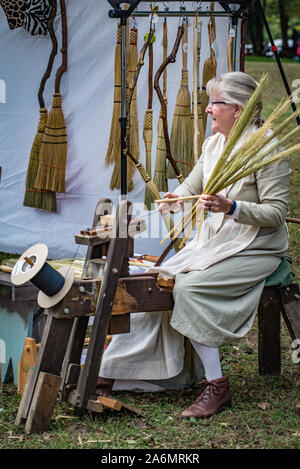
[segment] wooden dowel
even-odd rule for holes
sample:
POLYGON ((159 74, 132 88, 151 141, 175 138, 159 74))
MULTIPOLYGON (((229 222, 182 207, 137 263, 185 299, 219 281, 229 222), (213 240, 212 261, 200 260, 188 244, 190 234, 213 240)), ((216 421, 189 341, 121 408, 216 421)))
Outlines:
POLYGON ((286 222, 295 223, 300 224, 300 219, 287 217, 286 220, 286 222))
POLYGON ((199 195, 193 195, 195 196, 191 196, 179 197, 173 198, 159 199, 154 201, 158 203, 169 202, 175 202, 183 200, 189 200, 193 199, 198 198, 201 196, 199 195))

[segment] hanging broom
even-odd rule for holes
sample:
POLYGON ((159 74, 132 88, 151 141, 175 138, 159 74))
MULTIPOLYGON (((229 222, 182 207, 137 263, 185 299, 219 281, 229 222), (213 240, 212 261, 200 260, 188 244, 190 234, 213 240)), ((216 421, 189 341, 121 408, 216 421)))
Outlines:
MULTIPOLYGON (((145 145, 146 159, 146 170, 149 175, 153 174, 152 173, 151 156, 153 133, 153 112, 152 108, 153 92, 153 42, 155 42, 155 36, 153 35, 148 49, 149 55, 148 87, 148 107, 145 113, 144 120, 143 137, 145 145)), ((151 205, 154 201, 151 193, 146 186, 145 191, 144 204, 146 209, 151 210, 151 205)), ((145 41, 148 35, 149 34, 145 35, 145 41)))
POLYGON ((62 76, 67 68, 67 24, 65 0, 60 0, 62 24, 62 63, 56 74, 55 85, 55 90, 52 103, 52 108, 49 113, 46 127, 42 141, 40 152, 40 158, 37 176, 35 184, 35 188, 40 189, 45 189, 57 192, 65 192, 65 173, 67 154, 67 140, 65 120, 62 108, 62 98, 60 92, 60 84, 62 76))
POLYGON ((199 81, 199 65, 200 61, 201 41, 202 22, 200 18, 196 15, 194 19, 193 52, 193 89, 192 112, 193 141, 193 156, 195 165, 198 160, 201 153, 204 137, 202 114, 201 103, 201 97, 199 81))
MULTIPOLYGON (((128 120, 127 124, 129 128, 130 145, 131 153, 139 160, 140 149, 139 151, 139 140, 138 117, 136 97, 137 93, 136 88, 135 88, 131 103, 130 112, 130 117, 128 120)), ((138 35, 138 28, 132 27, 130 31, 129 43, 127 55, 127 87, 129 90, 138 61, 138 51, 137 47, 138 35)), ((110 185, 110 189, 120 189, 121 185, 121 168, 120 155, 115 163, 110 185)), ((127 193, 133 190, 133 177, 135 170, 135 165, 130 161, 128 161, 127 168, 127 193)))
MULTIPOLYGON (((166 171, 167 173, 166 146, 163 127, 162 109, 161 108, 158 122, 157 133, 158 137, 157 137, 156 160, 155 164, 154 179, 153 179, 159 191, 166 192, 168 191, 168 185, 166 171)), ((167 58, 167 49, 168 45, 167 30, 167 22, 165 17, 163 28, 163 60, 165 61, 167 58)), ((166 94, 167 84, 167 70, 166 67, 163 71, 163 98, 165 102, 165 107, 167 111, 167 98, 166 94)))
MULTIPOLYGON (((175 108, 173 118, 170 139, 171 151, 174 159, 178 166, 178 168, 184 178, 189 174, 194 164, 192 157, 192 143, 193 139, 192 134, 191 111, 191 97, 188 86, 187 53, 187 45, 188 39, 187 28, 187 24, 185 21, 185 26, 184 39, 182 45, 182 61, 181 84, 177 95, 175 108)), ((167 176, 171 179, 177 178, 172 166, 168 164, 167 176)))
POLYGON ((117 41, 115 49, 114 72, 114 91, 113 112, 110 133, 109 142, 107 152, 105 158, 105 162, 106 166, 111 165, 120 160, 121 148, 121 138, 120 125, 119 120, 121 116, 121 27, 118 23, 117 32, 117 41))
POLYGON ((212 17, 208 25, 208 30, 210 49, 210 57, 205 61, 203 69, 202 78, 202 87, 201 98, 202 114, 203 130, 205 134, 207 119, 207 115, 205 111, 208 104, 209 98, 206 92, 206 86, 209 80, 216 76, 216 69, 217 67, 215 54, 212 45, 215 39, 215 23, 212 17))
POLYGON ((52 44, 52 48, 47 67, 41 82, 38 94, 40 109, 40 115, 37 132, 32 145, 26 178, 26 187, 23 204, 25 206, 56 212, 56 196, 55 192, 44 190, 43 189, 39 190, 34 188, 39 162, 40 148, 47 121, 48 113, 44 101, 43 94, 46 82, 50 75, 53 65, 54 59, 57 53, 57 42, 53 27, 54 19, 56 15, 56 0, 51 0, 51 10, 48 21, 48 29, 52 44))

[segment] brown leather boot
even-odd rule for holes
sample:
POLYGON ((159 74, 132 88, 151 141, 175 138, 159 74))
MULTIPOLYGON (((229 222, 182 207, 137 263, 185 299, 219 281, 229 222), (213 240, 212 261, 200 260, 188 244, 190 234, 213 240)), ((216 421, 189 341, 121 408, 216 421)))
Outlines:
POLYGON ((99 376, 97 379, 97 383, 96 392, 100 394, 108 395, 112 394, 112 388, 115 380, 113 379, 104 378, 99 376))
POLYGON ((206 383, 205 387, 194 403, 187 409, 181 413, 182 418, 187 419, 191 417, 200 418, 206 418, 210 417, 216 413, 227 407, 231 407, 231 396, 228 379, 225 375, 223 377, 216 379, 206 383))

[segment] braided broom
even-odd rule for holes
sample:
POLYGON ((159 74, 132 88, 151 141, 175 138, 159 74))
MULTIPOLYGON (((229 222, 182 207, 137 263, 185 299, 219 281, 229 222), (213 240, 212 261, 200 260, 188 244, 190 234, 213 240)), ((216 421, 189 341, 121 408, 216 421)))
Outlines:
POLYGON ((43 94, 46 82, 50 75, 55 57, 57 53, 57 42, 53 27, 54 19, 56 15, 56 9, 57 5, 56 0, 51 0, 51 12, 48 19, 48 29, 52 44, 52 49, 46 70, 41 82, 38 94, 40 109, 40 115, 37 132, 32 145, 28 167, 27 171, 25 187, 26 187, 23 204, 25 206, 56 212, 56 196, 55 192, 44 190, 43 189, 39 190, 34 188, 39 162, 39 157, 41 144, 47 121, 48 113, 44 101, 43 94))
POLYGON ((52 103, 52 108, 49 113, 46 127, 41 145, 39 166, 35 184, 35 188, 40 189, 45 189, 57 192, 65 192, 65 173, 67 154, 67 140, 65 119, 62 109, 62 98, 60 92, 60 84, 63 73, 67 70, 67 24, 65 0, 60 0, 62 24, 62 63, 56 74, 55 85, 55 90, 52 103))
MULTIPOLYGON (((166 146, 164 134, 163 125, 162 109, 161 108, 158 122, 157 133, 158 134, 157 141, 156 156, 154 176, 153 180, 157 187, 159 191, 166 192, 168 191, 168 185, 166 173, 167 171, 166 146)), ((163 61, 167 60, 167 49, 168 45, 167 30, 167 23, 165 17, 163 28, 163 61)), ((167 98, 166 94, 167 82, 167 69, 165 68, 163 72, 163 98, 165 102, 165 107, 167 111, 167 98)))
MULTIPOLYGON (((170 139, 171 151, 174 159, 177 164, 179 170, 184 178, 189 174, 194 164, 192 157, 192 139, 191 106, 191 97, 188 86, 187 53, 187 44, 188 40, 187 29, 187 23, 185 23, 184 39, 182 45, 182 61, 181 84, 177 95, 175 108, 173 118, 170 139)), ((172 166, 168 164, 167 174, 168 178, 172 179, 177 178, 172 166)))

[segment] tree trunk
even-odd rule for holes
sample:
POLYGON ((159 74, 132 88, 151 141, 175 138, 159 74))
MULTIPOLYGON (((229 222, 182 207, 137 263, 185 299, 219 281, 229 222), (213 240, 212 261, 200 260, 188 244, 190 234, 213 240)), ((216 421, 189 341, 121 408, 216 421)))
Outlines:
MULTIPOLYGON (((252 43, 254 55, 263 55, 264 46, 263 43, 263 29, 264 27, 262 19, 257 14, 257 1, 261 0, 252 0, 249 4, 248 14, 247 29, 247 37, 248 35, 247 41, 252 43)), ((265 4, 265 1, 261 2, 264 9, 265 4)))
POLYGON ((280 17, 281 36, 282 38, 282 48, 283 56, 288 50, 288 21, 289 19, 286 13, 285 4, 285 0, 278 0, 279 13, 280 17))

